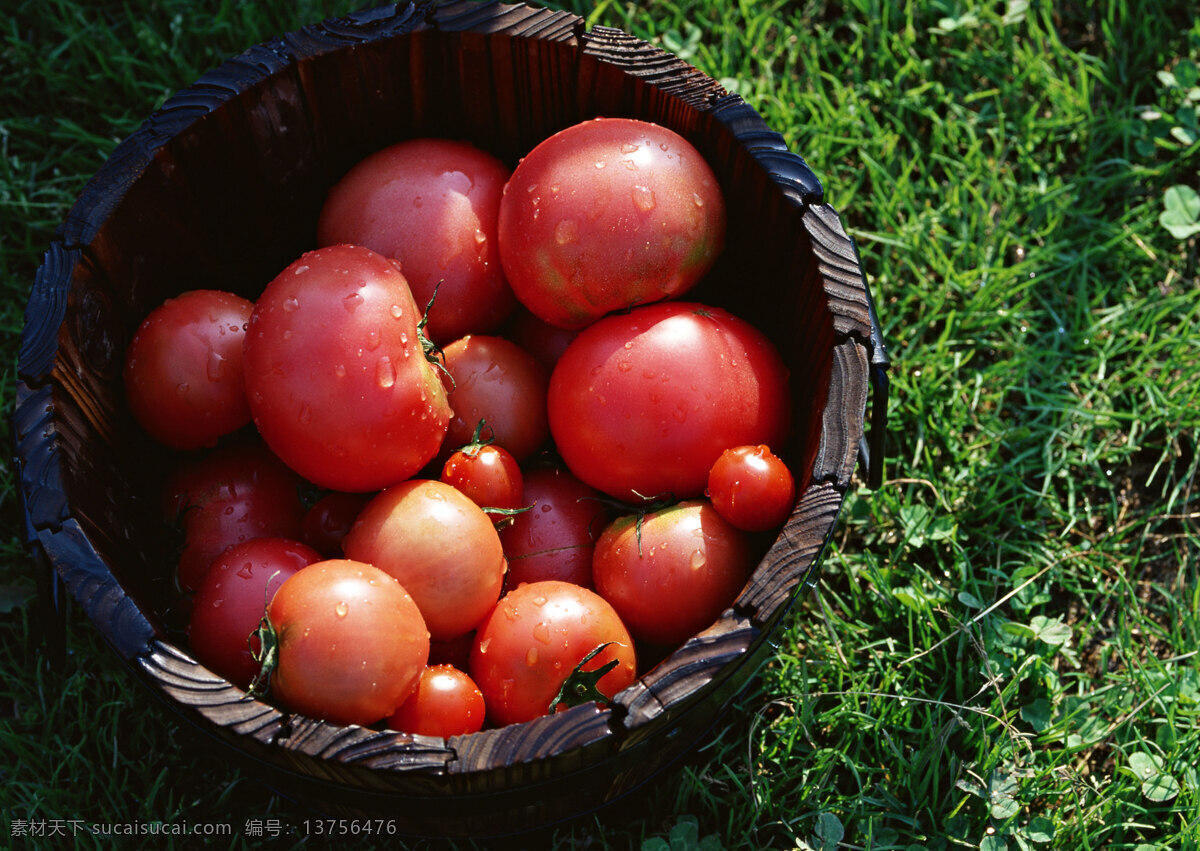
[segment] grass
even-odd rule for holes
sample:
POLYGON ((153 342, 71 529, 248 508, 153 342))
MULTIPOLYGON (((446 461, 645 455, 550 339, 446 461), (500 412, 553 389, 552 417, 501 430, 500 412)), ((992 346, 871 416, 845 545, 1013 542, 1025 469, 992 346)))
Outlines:
MULTIPOLYGON (((1036 3, 697 0, 583 1, 556 5, 666 46, 741 93, 815 170, 860 248, 893 358, 887 479, 879 490, 853 490, 815 589, 801 597, 761 675, 694 763, 650 789, 627 822, 610 813, 530 840, 531 847, 909 849, 1178 849, 1200 847, 1200 538, 1196 438, 1200 424, 1200 307, 1196 236, 1179 240, 1158 221, 1169 186, 1200 188, 1200 146, 1188 132, 1188 93, 1158 74, 1200 60, 1200 19, 1188 2, 1036 3)), ((15 1, 0 28, 0 272, 5 408, 9 409, 24 301, 43 249, 88 175, 169 94, 246 45, 359 4, 214 1, 201 9, 179 0, 85 5, 74 0, 15 1)), ((255 847, 246 822, 299 824, 304 814, 194 745, 138 693, 77 610, 68 616, 68 663, 59 671, 45 661, 10 464, 0 465, 0 545, 0 800, 8 829, 41 821, 228 823, 236 846, 255 847)), ((111 844, 81 836, 80 848, 111 844)))

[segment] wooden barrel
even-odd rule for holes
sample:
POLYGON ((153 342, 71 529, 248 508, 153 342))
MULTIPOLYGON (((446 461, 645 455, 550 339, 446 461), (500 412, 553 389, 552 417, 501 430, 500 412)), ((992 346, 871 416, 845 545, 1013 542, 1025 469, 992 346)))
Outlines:
POLYGON ((869 392, 874 382, 872 438, 881 437, 887 360, 857 253, 812 171, 743 100, 671 54, 613 28, 587 28, 578 16, 526 6, 461 1, 390 5, 314 25, 251 48, 180 91, 118 147, 85 188, 47 251, 31 291, 19 361, 14 428, 31 547, 170 715, 192 726, 277 790, 326 814, 370 814, 394 819, 403 833, 448 836, 501 834, 555 822, 615 801, 695 751, 771 649, 769 638, 815 569, 832 532, 862 449, 869 392), (252 299, 279 269, 314 245, 317 214, 329 186, 362 156, 405 137, 440 136, 465 139, 513 164, 539 141, 561 128, 592 116, 630 116, 666 125, 696 144, 718 175, 728 203, 727 249, 689 299, 721 305, 758 326, 774 340, 791 370, 795 429, 784 453, 797 473, 797 506, 732 608, 602 708, 590 704, 538 720, 445 740, 311 720, 256 700, 196 663, 165 621, 164 550, 147 473, 159 460, 125 410, 121 377, 124 350, 140 320, 167 297, 195 288, 226 288, 252 299))

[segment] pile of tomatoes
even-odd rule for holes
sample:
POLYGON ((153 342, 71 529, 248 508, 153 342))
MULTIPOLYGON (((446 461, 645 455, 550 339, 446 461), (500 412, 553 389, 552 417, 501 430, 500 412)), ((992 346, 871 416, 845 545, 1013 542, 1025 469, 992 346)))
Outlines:
POLYGON ((466 142, 428 138, 403 141, 366 157, 332 187, 316 224, 317 244, 281 271, 253 301, 219 289, 187 291, 151 311, 129 344, 124 376, 129 408, 141 427, 180 459, 163 488, 161 511, 183 540, 173 579, 187 614, 187 641, 199 661, 237 685, 310 717, 445 737, 528 720, 581 700, 605 701, 634 681, 642 665, 710 625, 741 591, 757 558, 755 533, 779 528, 792 508, 795 483, 776 452, 790 432, 788 371, 763 333, 726 310, 682 298, 710 268, 724 246, 725 204, 713 173, 693 145, 665 127, 632 119, 598 118, 566 129, 538 144, 513 168, 466 142))

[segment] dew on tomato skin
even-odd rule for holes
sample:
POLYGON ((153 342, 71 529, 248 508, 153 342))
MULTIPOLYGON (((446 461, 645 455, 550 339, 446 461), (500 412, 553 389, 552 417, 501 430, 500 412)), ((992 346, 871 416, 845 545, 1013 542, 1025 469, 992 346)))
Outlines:
POLYGON ((214 608, 218 608, 224 603, 223 598, 214 598, 211 602, 211 606, 214 608))
POLYGON ((345 377, 347 373, 346 368, 344 364, 339 363, 334 366, 334 373, 336 377, 341 378, 345 377))
POLYGON ((634 171, 638 170, 638 165, 632 160, 623 160, 622 163, 628 170, 634 171))
POLYGON ((544 644, 549 644, 551 640, 551 634, 547 622, 541 621, 534 626, 532 632, 534 638, 538 641, 544 644))
POLYGON ((564 219, 558 223, 555 229, 555 240, 560 245, 565 245, 577 242, 579 237, 579 227, 578 222, 573 219, 564 219))
POLYGON ((375 351, 381 344, 381 332, 377 329, 371 329, 367 334, 365 345, 368 351, 375 351))
POLYGON ((236 574, 244 579, 248 579, 252 578, 253 572, 253 566, 251 562, 246 562, 240 570, 236 574))
POLYGON ((300 265, 294 268, 294 275, 299 275, 309 271, 310 266, 306 265, 300 265))
POLYGON ((364 297, 357 291, 347 295, 343 299, 343 306, 349 313, 354 313, 359 306, 364 302, 364 297))
POLYGON ((617 365, 618 370, 622 372, 629 372, 632 368, 632 363, 628 361, 619 361, 617 365))
POLYGON ((344 601, 339 601, 334 608, 335 613, 337 617, 342 618, 348 614, 349 608, 349 604, 344 601))
POLYGON ((412 203, 414 208, 421 208, 423 205, 423 198, 420 196, 414 196, 412 203))
POLYGON ((391 304, 389 311, 391 316, 395 319, 401 319, 404 315, 402 306, 398 304, 391 304))
POLYGON ((529 647, 525 657, 526 666, 532 667, 536 666, 538 659, 538 653, 536 647, 529 647))
POLYGON ((180 382, 176 387, 176 392, 180 395, 184 395, 188 393, 190 389, 189 383, 185 382, 180 382))
POLYGON ((210 380, 216 382, 221 381, 225 376, 225 364, 226 360, 222 355, 215 351, 210 351, 207 364, 207 375, 210 380))
POLYGON ((487 241, 487 236, 481 229, 476 229, 474 236, 475 241, 478 246, 484 245, 487 241))
POLYGON ((659 146, 661 150, 665 152, 669 150, 669 146, 666 142, 662 142, 659 146))
POLYGON ((491 641, 492 641, 491 637, 486 637, 480 641, 477 647, 477 651, 481 654, 486 654, 490 646, 491 641))
POLYGON ((282 309, 286 312, 293 312, 300 308, 299 300, 293 296, 287 296, 282 303, 282 309))
POLYGON ((396 379, 396 373, 395 368, 389 357, 383 356, 378 360, 376 371, 376 381, 378 386, 382 389, 388 389, 394 386, 396 379))
POLYGON ((548 601, 547 597, 543 595, 538 595, 532 599, 532 603, 537 606, 540 607, 544 606, 548 601))

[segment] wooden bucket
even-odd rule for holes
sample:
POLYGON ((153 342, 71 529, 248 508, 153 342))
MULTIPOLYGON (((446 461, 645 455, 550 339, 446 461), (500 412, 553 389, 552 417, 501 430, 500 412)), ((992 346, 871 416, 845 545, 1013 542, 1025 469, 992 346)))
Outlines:
POLYGON ((770 650, 769 637, 820 561, 858 460, 867 454, 865 411, 873 384, 869 476, 879 476, 888 362, 856 251, 813 173, 743 100, 677 58, 618 30, 586 26, 578 16, 525 5, 405 2, 314 25, 251 48, 172 97, 117 149, 87 185, 48 249, 31 291, 20 355, 13 429, 32 552, 56 587, 65 587, 132 671, 177 719, 194 726, 273 787, 325 814, 365 814, 393 819, 401 833, 447 836, 495 835, 548 825, 615 801, 694 752, 770 650), (671 127, 701 149, 721 181, 728 205, 727 250, 690 299, 722 305, 759 326, 777 343, 792 372, 795 430, 785 454, 797 472, 798 504, 733 607, 601 709, 592 704, 538 720, 446 740, 328 723, 292 715, 253 698, 196 663, 163 618, 163 551, 146 477, 159 450, 145 445, 124 406, 121 375, 124 350, 142 317, 169 295, 214 285, 253 298, 276 272, 313 245, 317 213, 328 187, 360 157, 391 142, 418 135, 464 138, 513 164, 539 140, 572 123, 596 115, 638 117, 671 127))

